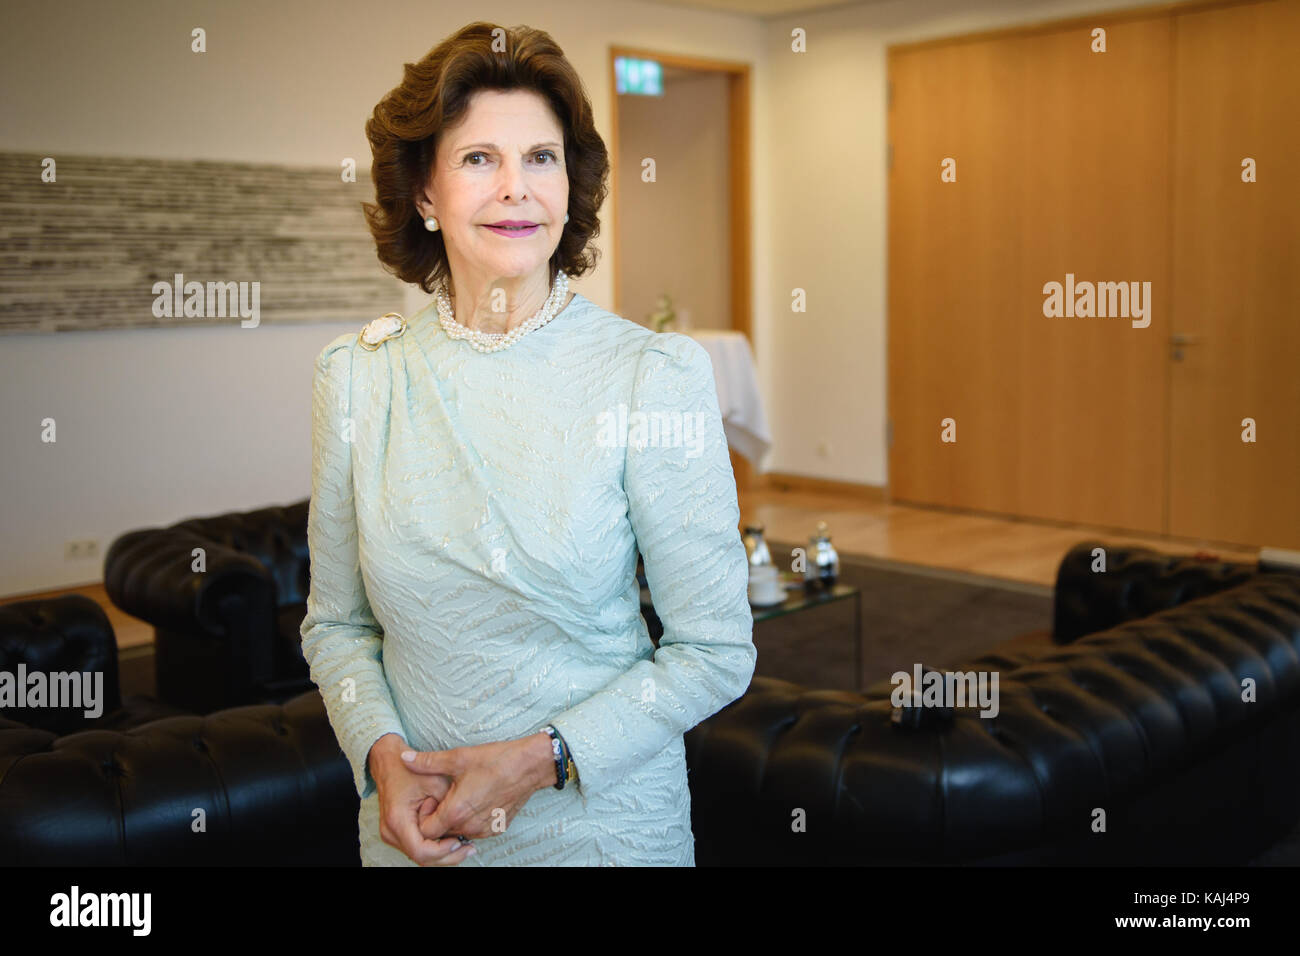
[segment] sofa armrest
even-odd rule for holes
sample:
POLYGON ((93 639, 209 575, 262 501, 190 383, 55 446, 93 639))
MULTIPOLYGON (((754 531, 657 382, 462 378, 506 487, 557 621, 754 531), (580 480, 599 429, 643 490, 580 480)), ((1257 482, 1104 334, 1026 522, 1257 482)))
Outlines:
POLYGON ((1259 571, 1254 564, 1228 562, 1209 557, 1170 555, 1142 547, 1109 545, 1099 541, 1085 541, 1074 546, 1061 561, 1055 585, 1052 640, 1057 644, 1068 644, 1085 635, 1107 630, 1127 621, 1139 619, 1201 597, 1227 590, 1253 578, 1259 571), (1093 571, 1095 549, 1105 550, 1105 572, 1093 571))
POLYGON ((104 566, 104 587, 113 603, 126 612, 159 628, 177 632, 192 631, 215 637, 225 636, 230 618, 229 602, 242 596, 248 605, 275 604, 275 581, 270 571, 257 558, 184 527, 134 531, 116 539, 107 553, 104 566), (204 549, 204 571, 193 570, 196 548, 204 549))
POLYGON ((73 594, 11 603, 0 607, 0 671, 7 672, 16 683, 20 674, 43 673, 46 687, 52 687, 51 675, 94 675, 88 688, 84 680, 60 681, 60 690, 75 691, 81 699, 73 706, 54 707, 48 696, 41 706, 0 708, 3 717, 24 725, 55 733, 70 733, 92 724, 95 717, 86 717, 86 711, 98 708, 98 717, 121 707, 117 646, 112 624, 98 603, 86 596, 73 594))

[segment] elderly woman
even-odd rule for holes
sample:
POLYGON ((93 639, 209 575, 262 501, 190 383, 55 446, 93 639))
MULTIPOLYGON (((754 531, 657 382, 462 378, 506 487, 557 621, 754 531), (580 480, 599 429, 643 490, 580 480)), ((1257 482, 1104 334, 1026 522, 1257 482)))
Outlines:
POLYGON ((316 359, 313 422, 313 488, 309 516, 311 586, 301 645, 359 789, 360 856, 364 865, 567 864, 695 865, 683 733, 745 692, 756 662, 736 492, 708 354, 689 336, 649 331, 566 289, 595 263, 585 252, 597 229, 610 164, 581 81, 555 42, 543 31, 479 23, 465 27, 405 70, 404 81, 378 104, 368 124, 377 202, 365 208, 381 262, 436 298, 409 320, 392 314, 333 340, 316 359), (638 550, 664 631, 656 651, 639 610, 638 550))

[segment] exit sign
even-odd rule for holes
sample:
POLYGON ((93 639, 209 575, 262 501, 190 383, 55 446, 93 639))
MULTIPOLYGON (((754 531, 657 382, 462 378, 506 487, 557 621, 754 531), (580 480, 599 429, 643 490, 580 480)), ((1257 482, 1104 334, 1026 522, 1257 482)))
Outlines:
POLYGON ((618 94, 663 96, 661 65, 656 61, 617 56, 615 60, 616 82, 616 90, 618 94))

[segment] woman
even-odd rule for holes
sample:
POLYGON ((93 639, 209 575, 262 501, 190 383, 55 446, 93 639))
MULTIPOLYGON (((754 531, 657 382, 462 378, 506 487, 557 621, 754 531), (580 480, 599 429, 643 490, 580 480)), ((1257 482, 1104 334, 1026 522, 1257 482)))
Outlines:
POLYGON ((609 165, 579 77, 546 32, 470 24, 406 69, 404 81, 379 103, 368 123, 377 201, 365 208, 381 261, 397 275, 437 297, 409 321, 393 315, 335 339, 319 354, 314 385, 313 488, 309 516, 311 586, 301 645, 361 794, 360 849, 364 865, 599 864, 695 865, 683 733, 745 692, 756 660, 736 492, 709 357, 692 338, 655 333, 567 291, 567 278, 587 272, 609 165), (665 631, 656 653, 639 610, 638 551, 665 631))

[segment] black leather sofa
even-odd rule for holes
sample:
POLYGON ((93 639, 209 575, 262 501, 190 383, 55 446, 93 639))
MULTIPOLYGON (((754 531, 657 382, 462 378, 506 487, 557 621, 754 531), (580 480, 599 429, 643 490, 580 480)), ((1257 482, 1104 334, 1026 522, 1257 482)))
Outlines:
MULTIPOLYGON (((812 689, 758 676, 742 698, 687 733, 697 864, 1158 863, 1239 864, 1250 860, 1300 820, 1300 576, 1161 555, 1141 549, 1108 547, 1105 577, 1088 569, 1096 542, 1084 542, 1067 554, 1057 574, 1053 645, 999 647, 970 662, 942 662, 951 670, 998 670, 1001 712, 991 721, 972 711, 913 710, 900 722, 886 681, 862 694, 812 689), (1256 701, 1241 701, 1241 680, 1257 681, 1256 701), (1106 832, 1094 831, 1097 808, 1105 811, 1106 832), (800 810, 806 825, 801 833, 791 825, 800 810)), ((125 702, 90 729, 74 733, 11 713, 0 713, 0 864, 357 864, 355 789, 317 693, 311 691, 288 700, 157 719, 156 702, 125 702)), ((20 659, 67 671, 89 661, 104 663, 108 621, 61 598, 0 608, 0 670, 11 670, 20 659)), ((190 597, 220 609, 220 583, 205 581, 190 597)))
POLYGON ((1295 828, 1300 820, 1300 574, 1259 572, 1253 566, 1173 557, 1138 548, 1108 548, 1105 575, 1090 570, 1096 542, 1084 542, 1065 555, 1056 578, 1052 643, 999 648, 968 661, 946 663, 945 670, 999 672, 1000 712, 990 720, 974 710, 924 711, 920 720, 898 722, 888 679, 858 694, 757 679, 746 695, 687 735, 695 832, 706 836, 697 852, 697 864, 1243 865, 1295 828), (807 813, 806 833, 792 831, 794 809, 807 813), (1244 680, 1255 682, 1255 700, 1243 702, 1244 680))
POLYGON ((352 778, 315 689, 283 703, 227 708, 203 717, 143 695, 124 698, 119 685, 116 640, 105 611, 87 596, 73 595, 0 605, 0 672, 103 672, 102 715, 87 719, 84 707, 0 708, 0 865, 215 865, 292 863, 326 865, 350 862, 357 852, 355 831, 349 834, 345 822, 358 811, 352 778))
POLYGON ((185 520, 168 527, 137 530, 115 539, 104 557, 104 587, 115 606, 153 625, 158 698, 170 705, 202 713, 226 706, 282 701, 313 688, 301 649, 299 627, 304 617, 310 582, 307 530, 309 498, 292 504, 185 520))

